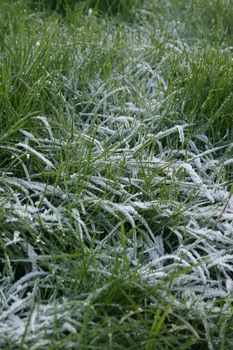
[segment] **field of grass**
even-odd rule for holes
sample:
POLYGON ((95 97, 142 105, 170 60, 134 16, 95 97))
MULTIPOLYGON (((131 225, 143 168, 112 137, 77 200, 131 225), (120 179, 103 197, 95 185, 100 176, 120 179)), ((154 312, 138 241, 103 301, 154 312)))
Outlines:
POLYGON ((233 5, 231 0, 134 0, 130 1, 96 0, 58 2, 38 0, 0 0, 0 350, 7 350, 88 350, 118 350, 122 349, 143 350, 231 350, 233 339, 233 56, 233 5))

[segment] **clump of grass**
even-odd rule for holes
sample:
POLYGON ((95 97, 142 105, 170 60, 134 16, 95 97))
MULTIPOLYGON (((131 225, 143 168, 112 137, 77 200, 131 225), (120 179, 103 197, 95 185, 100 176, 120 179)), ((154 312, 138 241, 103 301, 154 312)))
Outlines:
POLYGON ((184 116, 185 119, 199 127, 209 136, 211 140, 215 143, 219 141, 232 139, 232 124, 233 120, 232 109, 232 90, 233 82, 231 78, 231 73, 232 67, 230 50, 225 50, 205 47, 203 50, 194 48, 192 58, 189 52, 187 56, 185 51, 172 57, 172 61, 169 66, 169 75, 170 73, 169 83, 171 86, 171 90, 174 90, 174 85, 177 92, 175 99, 179 98, 180 103, 180 109, 179 113, 184 116))
POLYGON ((75 8, 80 7, 87 11, 92 10, 96 11, 99 15, 114 15, 112 16, 120 15, 123 19, 128 19, 132 18, 132 12, 141 8, 145 0, 83 0, 51 0, 47 1, 41 0, 33 0, 32 3, 33 8, 39 10, 45 9, 49 10, 56 11, 60 14, 65 15, 69 12, 74 10, 75 8))
POLYGON ((117 0, 91 0, 88 2, 88 6, 97 10, 101 13, 107 13, 115 15, 119 14, 124 17, 128 17, 130 15, 130 11, 133 9, 140 9, 140 7, 142 7, 144 1, 142 0, 124 0, 126 1, 121 0, 117 1, 117 0))
MULTIPOLYGON (((162 3, 146 1, 138 22, 120 21, 113 16, 102 16, 78 6, 63 18, 56 12, 45 9, 38 12, 32 11, 30 4, 20 0, 16 3, 1 3, 3 34, 1 57, 0 102, 1 109, 0 156, 0 296, 0 348, 5 349, 198 349, 231 349, 232 329, 232 190, 230 185, 232 160, 231 127, 231 68, 229 50, 222 47, 226 44, 190 34, 189 19, 183 28, 178 21, 180 15, 191 14, 195 7, 179 1, 162 3), (175 11, 175 3, 183 12, 175 11), (172 24, 170 18, 173 12, 175 20, 172 24)), ((201 14, 199 32, 205 35, 207 28, 205 18, 201 14)), ((220 17, 225 24, 227 3, 219 2, 222 12, 220 17)), ((198 4, 206 14, 207 2, 200 0, 198 4)), ((120 19, 125 15, 116 8, 120 19)))

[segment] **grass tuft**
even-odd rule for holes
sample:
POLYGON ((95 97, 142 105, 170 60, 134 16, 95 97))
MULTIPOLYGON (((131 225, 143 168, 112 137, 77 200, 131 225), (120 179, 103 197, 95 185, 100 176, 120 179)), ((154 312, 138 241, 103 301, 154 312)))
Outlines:
POLYGON ((233 257, 232 136, 232 7, 226 0, 170 1, 27 1, 0 1, 1 52, 0 58, 0 349, 45 349, 129 349, 230 350, 232 346, 232 265, 233 257))

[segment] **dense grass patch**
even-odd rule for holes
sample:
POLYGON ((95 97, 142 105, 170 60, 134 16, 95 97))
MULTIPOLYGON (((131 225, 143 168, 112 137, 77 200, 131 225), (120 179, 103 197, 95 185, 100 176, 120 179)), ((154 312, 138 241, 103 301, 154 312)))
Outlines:
POLYGON ((232 277, 233 209, 232 192, 233 135, 232 94, 232 7, 229 1, 107 1, 0 1, 1 30, 0 81, 0 307, 0 349, 193 349, 231 349, 233 336, 232 301, 233 282, 232 277))

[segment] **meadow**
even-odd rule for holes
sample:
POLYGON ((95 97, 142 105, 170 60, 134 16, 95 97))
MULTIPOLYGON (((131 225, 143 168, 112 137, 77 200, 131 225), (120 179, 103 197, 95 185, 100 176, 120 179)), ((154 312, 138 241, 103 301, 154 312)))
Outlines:
POLYGON ((58 1, 28 0, 0 0, 0 350, 104 350, 136 349, 141 350, 231 350, 233 339, 233 72, 233 5, 231 0, 76 0, 58 1))

